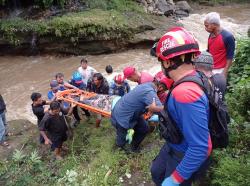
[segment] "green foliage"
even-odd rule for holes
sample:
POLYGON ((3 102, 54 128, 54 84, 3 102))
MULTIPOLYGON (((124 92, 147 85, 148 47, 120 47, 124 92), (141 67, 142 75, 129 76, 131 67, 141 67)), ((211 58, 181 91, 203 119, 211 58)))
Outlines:
POLYGON ((227 185, 228 186, 245 186, 249 184, 250 180, 250 163, 249 159, 250 157, 250 153, 247 154, 239 157, 231 157, 225 152, 219 153, 221 154, 216 156, 219 160, 217 165, 213 170, 213 177, 216 178, 212 180, 212 185, 221 186, 227 185))
POLYGON ((45 21, 33 20, 26 20, 19 18, 7 20, 0 21, 0 31, 4 39, 15 45, 19 45, 22 41, 27 39, 27 38, 31 37, 32 33, 35 33, 39 36, 50 36, 53 40, 57 40, 60 38, 70 41, 76 44, 79 38, 89 40, 93 39, 108 40, 117 39, 122 40, 126 39, 132 36, 136 29, 130 26, 132 21, 134 24, 132 25, 136 26, 136 18, 131 17, 128 21, 126 16, 116 11, 91 10, 83 12, 75 13, 70 13, 66 15, 60 17, 56 17, 50 20, 45 21))
MULTIPOLYGON (((49 8, 54 5, 57 5, 62 8, 64 7, 66 3, 72 1, 70 0, 34 0, 30 2, 31 7, 33 5, 37 5, 43 8, 49 8)), ((0 0, 0 5, 4 6, 5 5, 7 1, 11 1, 9 0, 0 0)), ((22 2, 21 1, 19 2, 22 7, 22 2)), ((14 2, 9 2, 12 3, 14 2)))
POLYGON ((51 172, 41 160, 41 158, 36 150, 28 154, 23 153, 22 151, 16 150, 13 155, 12 159, 9 160, 5 162, 1 162, 1 164, 6 168, 0 171, 0 180, 1 180, 7 184, 5 185, 38 185, 50 182, 52 183, 52 182, 54 178, 50 176, 53 174, 51 172))
POLYGON ((87 3, 90 8, 96 8, 106 10, 112 10, 112 9, 123 12, 126 11, 143 12, 142 6, 141 8, 135 1, 129 0, 87 0, 87 3))
POLYGON ((103 120, 101 128, 94 128, 94 124, 83 122, 76 129, 72 141, 67 141, 67 146, 70 147, 69 151, 63 160, 58 162, 53 162, 50 158, 49 154, 42 157, 39 156, 39 152, 35 151, 29 154, 20 151, 16 151, 11 159, 6 162, 0 162, 0 180, 4 181, 5 185, 73 185, 71 186, 81 185, 85 186, 90 185, 106 185, 128 185, 130 180, 135 184, 145 182, 151 182, 150 167, 151 162, 159 151, 162 143, 159 139, 158 133, 153 133, 146 138, 144 144, 144 152, 137 154, 126 154, 115 147, 115 131, 108 120, 103 120))
POLYGON ((62 9, 64 6, 66 1, 70 1, 68 0, 35 0, 35 4, 38 5, 43 8, 47 8, 46 9, 51 7, 53 5, 57 5, 61 7, 62 9))
POLYGON ((226 95, 226 99, 229 109, 231 117, 231 122, 229 127, 230 137, 230 143, 228 148, 222 151, 221 150, 215 151, 213 155, 214 157, 215 163, 213 166, 210 177, 212 178, 211 184, 220 186, 227 185, 232 186, 237 185, 242 186, 247 185, 250 181, 249 175, 250 169, 250 164, 249 160, 250 154, 249 152, 250 148, 250 109, 249 105, 250 99, 250 79, 249 77, 250 73, 249 69, 250 63, 250 58, 249 54, 250 50, 250 39, 242 39, 237 41, 237 51, 236 55, 235 60, 230 70, 229 74, 229 78, 230 92, 226 95))
POLYGON ((13 155, 13 160, 16 162, 21 162, 25 157, 25 155, 21 152, 23 151, 15 150, 14 154, 13 155))
POLYGON ((44 21, 26 21, 20 18, 16 18, 14 19, 8 20, 4 20, 0 22, 0 32, 2 33, 2 37, 7 40, 11 43, 15 45, 21 44, 20 43, 21 41, 25 39, 23 35, 32 33, 36 33, 39 35, 43 35, 48 33, 48 28, 44 21))
POLYGON ((249 82, 250 78, 250 55, 249 57, 250 51, 250 39, 248 38, 244 39, 242 39, 238 40, 237 45, 237 52, 235 57, 235 61, 230 69, 229 74, 229 87, 231 92, 233 86, 234 88, 235 86, 238 82, 241 82, 240 85, 244 85, 245 82, 249 82))

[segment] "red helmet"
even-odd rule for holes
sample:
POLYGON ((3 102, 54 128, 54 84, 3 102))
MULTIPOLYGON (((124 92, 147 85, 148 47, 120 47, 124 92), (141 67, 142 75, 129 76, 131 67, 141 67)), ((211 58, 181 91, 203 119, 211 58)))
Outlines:
POLYGON ((171 29, 168 32, 162 36, 157 45, 156 50, 156 54, 160 59, 164 61, 177 56, 184 54, 191 53, 195 53, 200 54, 198 42, 197 41, 193 35, 185 29, 181 27, 176 27, 171 29))
POLYGON ((124 77, 123 75, 119 74, 115 76, 114 79, 115 83, 120 84, 124 83, 125 78, 124 77))
POLYGON ((168 88, 166 89, 170 89, 174 81, 171 79, 166 77, 162 71, 160 71, 155 75, 154 80, 160 83, 162 83, 168 88))

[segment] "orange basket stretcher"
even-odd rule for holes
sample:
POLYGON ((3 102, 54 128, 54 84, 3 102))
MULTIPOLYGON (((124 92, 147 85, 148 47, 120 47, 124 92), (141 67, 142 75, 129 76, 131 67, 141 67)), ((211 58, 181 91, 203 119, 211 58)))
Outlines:
MULTIPOLYGON (((106 111, 99 108, 94 107, 77 101, 73 99, 73 96, 79 96, 84 95, 85 98, 91 98, 96 96, 97 94, 93 92, 89 92, 77 89, 78 90, 72 89, 68 89, 63 91, 58 92, 56 96, 58 100, 62 100, 69 103, 74 103, 78 106, 80 107, 88 110, 95 113, 100 114, 105 117, 111 117, 111 112, 106 111)), ((144 113, 144 119, 147 120, 152 116, 152 113, 150 112, 146 112, 148 113, 144 113)))
POLYGON ((69 103, 74 103, 78 106, 82 108, 86 109, 92 112, 94 112, 98 114, 100 114, 105 117, 111 117, 111 112, 108 112, 98 108, 94 107, 91 106, 77 101, 72 97, 77 96, 85 95, 83 96, 86 98, 91 98, 96 96, 98 94, 91 92, 84 91, 82 90, 69 89, 62 91, 58 92, 56 96, 58 100, 62 100, 69 103))

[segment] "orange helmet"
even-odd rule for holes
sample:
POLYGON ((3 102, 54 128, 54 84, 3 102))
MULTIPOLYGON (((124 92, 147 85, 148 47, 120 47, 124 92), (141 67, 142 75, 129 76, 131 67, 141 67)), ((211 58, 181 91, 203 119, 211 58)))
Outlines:
POLYGON ((120 84, 124 83, 125 78, 124 77, 123 75, 119 74, 115 76, 114 79, 115 83, 120 84))
POLYGON ((156 50, 156 54, 159 59, 163 61, 165 61, 174 57, 189 53, 197 53, 197 55, 200 53, 199 48, 198 42, 197 41, 193 35, 185 29, 181 27, 176 27, 171 29, 161 37, 157 44, 156 50))

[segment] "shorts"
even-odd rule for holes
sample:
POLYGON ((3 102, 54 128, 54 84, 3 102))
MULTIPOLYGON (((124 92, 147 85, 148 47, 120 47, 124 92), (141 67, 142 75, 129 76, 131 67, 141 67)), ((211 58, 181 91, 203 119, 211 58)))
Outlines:
POLYGON ((59 136, 56 138, 52 140, 50 141, 52 141, 51 150, 53 151, 57 148, 61 148, 63 143, 63 142, 67 140, 67 135, 65 134, 63 135, 59 137, 59 136))

